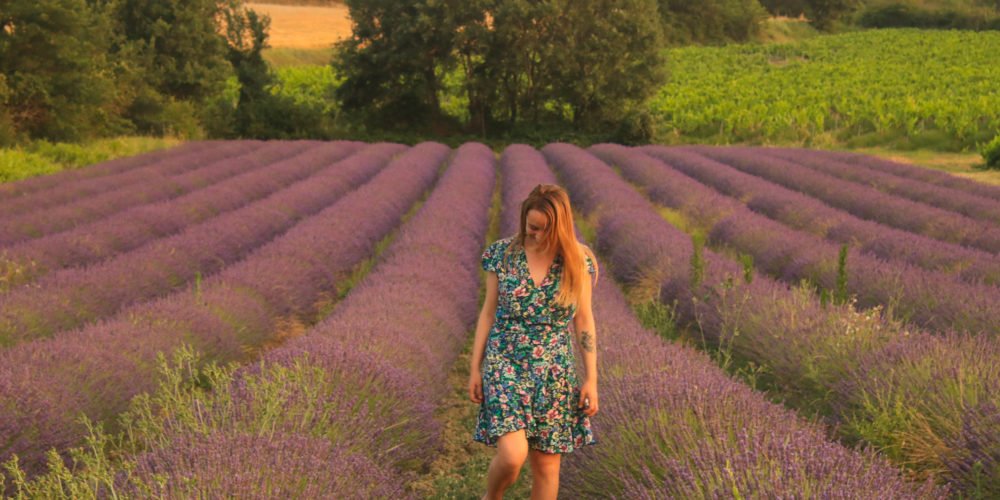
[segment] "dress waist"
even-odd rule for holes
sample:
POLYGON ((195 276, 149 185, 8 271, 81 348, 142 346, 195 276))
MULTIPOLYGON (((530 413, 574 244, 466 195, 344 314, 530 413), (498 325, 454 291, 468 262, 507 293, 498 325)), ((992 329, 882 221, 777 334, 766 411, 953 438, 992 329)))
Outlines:
POLYGON ((488 351, 495 355, 499 355, 515 362, 534 362, 553 363, 556 356, 572 356, 569 330, 556 328, 550 325, 526 326, 511 326, 501 329, 494 328, 490 333, 488 341, 488 351))

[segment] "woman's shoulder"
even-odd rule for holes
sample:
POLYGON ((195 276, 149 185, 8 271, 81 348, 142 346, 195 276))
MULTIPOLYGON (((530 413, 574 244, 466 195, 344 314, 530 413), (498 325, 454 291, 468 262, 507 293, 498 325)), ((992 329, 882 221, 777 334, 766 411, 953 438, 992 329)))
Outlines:
POLYGON ((507 237, 496 240, 488 245, 484 251, 482 257, 482 266, 484 270, 491 271, 498 271, 501 267, 501 262, 506 251, 514 237, 507 237))
POLYGON ((496 251, 504 251, 512 243, 514 236, 509 236, 507 237, 501 238, 494 241, 487 246, 487 248, 496 251))

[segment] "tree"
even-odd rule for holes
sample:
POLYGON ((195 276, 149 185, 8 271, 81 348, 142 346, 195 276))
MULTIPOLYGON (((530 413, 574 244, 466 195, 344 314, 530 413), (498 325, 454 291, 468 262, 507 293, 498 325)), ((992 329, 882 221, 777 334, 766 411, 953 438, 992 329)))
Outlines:
POLYGON ((819 29, 824 30, 828 30, 834 23, 853 11, 860 5, 861 0, 807 0, 808 8, 807 14, 811 23, 819 29))
POLYGON ((160 94, 178 99, 199 102, 219 91, 231 70, 226 59, 226 38, 220 33, 219 24, 223 11, 227 4, 226 0, 117 0, 116 15, 119 30, 127 41, 135 42, 141 49, 148 80, 160 94))
POLYGON ((438 95, 442 91, 440 75, 457 69, 464 76, 468 102, 469 128, 484 135, 525 125, 532 128, 542 124, 595 131, 635 113, 663 80, 662 42, 656 0, 426 0, 404 3, 385 0, 348 0, 355 26, 353 37, 341 46, 342 52, 335 62, 346 78, 337 95, 343 110, 364 112, 369 125, 393 128, 410 128, 442 121, 438 95))
POLYGON ((236 124, 239 135, 259 137, 266 114, 266 102, 271 96, 268 89, 274 82, 274 78, 261 54, 262 50, 266 47, 270 20, 267 16, 261 17, 254 11, 243 7, 239 1, 235 1, 224 11, 227 45, 227 59, 235 70, 240 86, 238 103, 236 109, 236 124))
POLYGON ((0 114, 0 128, 15 128, 18 134, 53 140, 76 140, 95 136, 113 125, 112 111, 114 86, 108 75, 107 42, 110 38, 110 27, 101 11, 84 0, 0 0, 0 79, 3 83, 0 93, 5 101, 5 111, 0 114))
POLYGON ((447 25, 449 8, 462 2, 456 1, 419 0, 403 2, 395 0, 346 0, 354 26, 352 37, 340 43, 334 63, 346 78, 335 94, 344 112, 360 112, 368 125, 393 129, 425 128, 438 123, 443 118, 438 95, 441 88, 439 69, 454 65, 455 25, 447 25))
POLYGON ((599 130, 618 123, 642 104, 659 88, 664 78, 664 58, 661 51, 662 35, 655 0, 592 0, 587 2, 565 2, 557 24, 566 30, 550 42, 561 49, 546 63, 556 69, 555 82, 556 95, 572 108, 572 123, 580 130, 599 130))

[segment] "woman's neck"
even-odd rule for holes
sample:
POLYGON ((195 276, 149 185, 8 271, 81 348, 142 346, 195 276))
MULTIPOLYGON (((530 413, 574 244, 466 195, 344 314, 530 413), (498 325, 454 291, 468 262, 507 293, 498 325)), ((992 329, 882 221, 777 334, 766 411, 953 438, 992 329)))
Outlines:
POLYGON ((554 257, 557 252, 557 248, 553 247, 546 252, 541 251, 538 245, 533 245, 526 240, 524 244, 525 251, 529 252, 535 255, 542 255, 548 257, 554 257))

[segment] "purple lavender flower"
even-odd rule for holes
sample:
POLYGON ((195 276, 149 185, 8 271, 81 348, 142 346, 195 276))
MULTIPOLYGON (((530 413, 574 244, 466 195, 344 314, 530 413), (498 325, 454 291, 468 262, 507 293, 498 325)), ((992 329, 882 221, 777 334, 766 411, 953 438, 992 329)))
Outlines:
POLYGON ((745 172, 760 176, 789 188, 812 196, 864 219, 878 221, 888 225, 944 241, 961 244, 995 253, 1000 252, 1000 229, 994 225, 944 210, 879 192, 873 188, 861 186, 779 159, 756 154, 753 149, 732 147, 696 147, 682 148, 719 161, 745 172))
MULTIPOLYGON (((378 241, 398 225, 403 214, 433 182, 450 149, 440 144, 426 143, 414 147, 393 161, 371 180, 321 212, 306 219, 281 236, 197 286, 123 311, 117 316, 50 339, 22 344, 0 352, 0 408, 0 462, 16 452, 29 470, 38 470, 44 451, 52 447, 63 449, 78 442, 85 432, 76 418, 81 412, 97 422, 108 421, 125 409, 132 396, 155 388, 157 374, 155 360, 158 352, 171 352, 186 342, 211 360, 226 361, 247 359, 247 351, 274 337, 281 321, 291 318, 309 318, 323 294, 334 293, 339 280, 370 254, 378 241)), ((360 163, 379 163, 400 150, 398 146, 386 145, 348 160, 360 163)))

